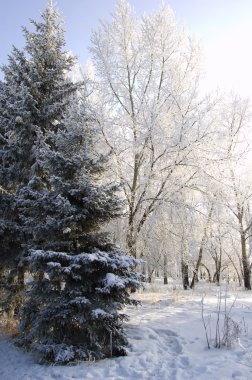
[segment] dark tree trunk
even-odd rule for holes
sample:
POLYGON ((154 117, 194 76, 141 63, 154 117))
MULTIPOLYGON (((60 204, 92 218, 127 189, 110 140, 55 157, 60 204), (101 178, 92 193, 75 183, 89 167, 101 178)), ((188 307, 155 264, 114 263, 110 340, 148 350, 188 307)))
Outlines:
POLYGON ((189 287, 189 276, 188 272, 189 272, 188 264, 189 263, 185 262, 182 258, 181 263, 182 278, 183 286, 184 290, 187 290, 189 287))
POLYGON ((250 290, 251 290, 250 273, 250 268, 247 257, 246 248, 246 239, 244 234, 241 234, 241 239, 242 257, 243 273, 244 281, 244 285, 245 289, 250 290))
POLYGON ((215 272, 213 278, 213 282, 215 282, 218 286, 220 285, 221 271, 221 261, 216 258, 215 259, 215 272))
POLYGON ((198 259, 194 270, 193 272, 193 276, 191 281, 190 288, 193 289, 195 285, 195 282, 198 282, 198 271, 201 264, 202 257, 203 253, 203 244, 204 242, 202 238, 202 243, 200 248, 199 253, 198 259))
POLYGON ((164 285, 167 285, 168 284, 168 280, 167 265, 167 257, 165 253, 164 255, 164 285))

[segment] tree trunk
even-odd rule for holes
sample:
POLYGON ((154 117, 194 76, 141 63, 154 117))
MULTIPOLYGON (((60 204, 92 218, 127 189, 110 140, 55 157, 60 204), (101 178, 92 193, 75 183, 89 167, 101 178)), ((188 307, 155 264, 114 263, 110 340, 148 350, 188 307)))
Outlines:
POLYGON ((198 259, 193 273, 193 277, 190 285, 190 288, 193 289, 195 285, 195 282, 198 282, 198 271, 201 264, 201 262, 203 254, 203 246, 205 239, 202 239, 202 242, 200 247, 198 259))
POLYGON ((167 267, 167 257, 165 253, 164 255, 164 285, 167 285, 168 284, 168 280, 167 267))
POLYGON ((211 219, 211 217, 213 210, 213 203, 212 203, 208 216, 205 228, 204 229, 204 233, 202 238, 200 247, 199 252, 198 258, 194 271, 192 280, 190 286, 191 289, 193 289, 195 285, 195 282, 198 281, 198 271, 201 264, 203 252, 203 248, 205 243, 207 232, 207 228, 211 219))
POLYGON ((136 239, 134 235, 134 230, 133 221, 129 223, 128 231, 126 239, 127 244, 129 253, 132 257, 137 258, 136 245, 136 239))
POLYGON ((181 266, 182 278, 183 286, 184 290, 187 290, 189 287, 189 276, 188 271, 189 273, 188 263, 186 262, 182 259, 181 262, 181 266))
POLYGON ((241 239, 242 257, 243 272, 244 284, 244 288, 248 290, 251 290, 250 275, 250 268, 247 257, 246 248, 246 239, 244 234, 242 232, 241 235, 241 239))
POLYGON ((221 268, 221 264, 220 260, 217 259, 219 258, 215 258, 214 263, 215 261, 215 272, 213 278, 213 282, 217 283, 218 287, 220 284, 220 280, 221 268))
POLYGON ((208 268, 205 264, 201 263, 201 266, 205 268, 207 272, 208 276, 208 280, 210 284, 212 282, 210 270, 208 268))

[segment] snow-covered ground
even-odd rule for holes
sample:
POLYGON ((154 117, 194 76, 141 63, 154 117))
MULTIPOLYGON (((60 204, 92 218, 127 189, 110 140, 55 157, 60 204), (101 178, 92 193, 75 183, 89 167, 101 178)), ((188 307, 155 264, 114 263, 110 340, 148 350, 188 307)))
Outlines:
MULTIPOLYGON (((230 312, 231 322, 230 326, 234 328, 231 348, 224 347, 207 349, 205 334, 201 316, 202 310, 201 301, 204 294, 204 310, 205 320, 208 325, 207 330, 213 346, 216 328, 217 305, 219 288, 213 285, 200 284, 195 291, 187 291, 157 284, 134 296, 142 299, 142 306, 137 308, 129 308, 127 311, 131 318, 126 327, 130 345, 128 356, 103 360, 99 362, 89 362, 68 366, 49 366, 37 364, 35 358, 29 353, 25 353, 16 348, 9 340, 1 335, 0 340, 0 380, 50 380, 54 379, 65 380, 75 379, 82 380, 94 379, 99 380, 149 380, 153 379, 162 380, 246 380, 252 380, 252 292, 248 292, 222 287, 221 322, 226 300, 226 313, 230 312)), ((224 334, 221 326, 220 335, 224 334)))

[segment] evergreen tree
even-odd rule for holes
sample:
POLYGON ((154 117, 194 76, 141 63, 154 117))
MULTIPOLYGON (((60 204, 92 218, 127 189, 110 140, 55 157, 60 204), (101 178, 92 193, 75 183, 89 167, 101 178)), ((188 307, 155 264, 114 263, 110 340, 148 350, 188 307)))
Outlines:
POLYGON ((28 263, 34 278, 26 293, 26 301, 22 308, 20 326, 22 333, 19 344, 40 352, 45 360, 64 363, 75 360, 105 357, 124 354, 127 340, 121 323, 128 317, 119 311, 127 304, 137 304, 129 296, 129 291, 140 287, 139 276, 131 269, 136 265, 137 261, 125 255, 111 240, 109 234, 104 231, 104 225, 120 214, 121 203, 115 194, 118 186, 103 182, 104 158, 94 153, 93 138, 95 131, 86 107, 79 103, 77 94, 80 84, 72 83, 66 76, 73 64, 73 59, 63 51, 64 41, 62 29, 57 20, 59 15, 49 5, 43 14, 41 23, 33 22, 36 31, 32 33, 24 29, 26 40, 25 54, 14 50, 9 66, 4 68, 7 89, 5 93, 13 93, 11 104, 7 107, 9 114, 1 117, 7 117, 6 131, 3 136, 7 141, 2 154, 3 172, 7 173, 5 189, 10 189, 14 195, 14 204, 18 214, 18 228, 22 237, 23 263, 28 263))
POLYGON ((56 129, 55 120, 60 119, 68 106, 72 94, 76 92, 80 84, 75 84, 65 78, 75 60, 68 53, 63 51, 64 43, 63 31, 59 22, 57 13, 49 5, 43 14, 41 23, 32 22, 35 27, 35 32, 31 33, 27 29, 23 29, 26 40, 25 48, 21 50, 14 48, 12 53, 9 57, 9 64, 3 67, 4 80, 0 87, 0 205, 2 212, 0 218, 0 242, 1 246, 0 259, 2 278, 2 289, 4 293, 2 309, 12 314, 20 301, 19 290, 23 290, 24 280, 25 261, 23 258, 27 250, 27 242, 29 238, 21 227, 17 205, 17 200, 20 189, 28 184, 35 172, 39 172, 40 168, 37 157, 40 137, 47 131, 56 129))

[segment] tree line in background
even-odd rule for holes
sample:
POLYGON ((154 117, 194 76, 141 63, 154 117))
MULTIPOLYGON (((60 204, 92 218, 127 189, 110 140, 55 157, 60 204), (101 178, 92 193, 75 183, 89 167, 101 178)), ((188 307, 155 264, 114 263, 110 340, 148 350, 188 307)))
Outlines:
POLYGON ((200 274, 219 284, 221 277, 236 279, 247 289, 251 289, 250 278, 251 229, 252 217, 250 210, 250 201, 252 193, 252 184, 247 165, 249 154, 249 128, 250 114, 248 101, 234 94, 227 95, 219 93, 204 95, 201 88, 202 74, 200 47, 177 23, 172 10, 164 5, 154 14, 137 17, 130 5, 125 2, 119 2, 111 20, 102 22, 91 38, 92 63, 89 67, 90 97, 103 138, 104 148, 111 152, 111 171, 122 184, 122 194, 126 203, 124 216, 113 227, 117 241, 134 257, 143 258, 146 264, 143 270, 151 282, 153 274, 162 274, 166 284, 168 276, 182 279, 184 288, 193 288, 200 274))
POLYGON ((64 35, 57 13, 50 4, 43 13, 41 22, 33 21, 34 33, 24 29, 26 44, 22 51, 14 48, 7 65, 3 67, 4 79, 0 84, 0 253, 1 311, 20 320, 19 343, 41 353, 45 360, 64 363, 75 360, 106 357, 124 354, 127 343, 122 324, 127 317, 121 311, 125 304, 136 304, 129 293, 139 288, 141 277, 133 270, 137 265, 150 282, 156 274, 163 275, 165 285, 170 277, 179 278, 185 289, 194 287, 200 277, 219 283, 224 276, 227 281, 235 278, 247 289, 251 289, 250 276, 251 233, 252 220, 250 209, 252 183, 246 163, 249 152, 249 103, 235 95, 202 95, 200 88, 202 74, 199 45, 178 25, 171 9, 163 5, 156 13, 137 17, 128 2, 119 1, 110 22, 103 21, 91 37, 92 62, 83 70, 76 68, 74 59, 64 48, 64 35))

